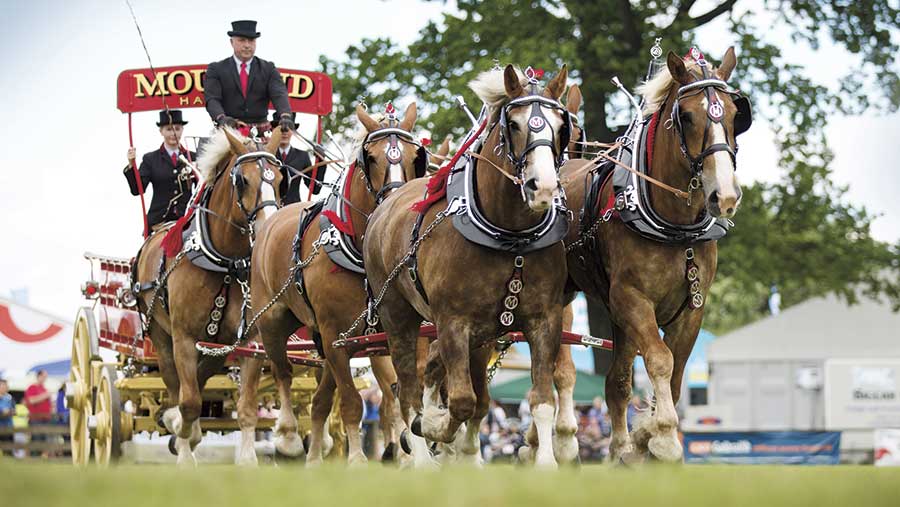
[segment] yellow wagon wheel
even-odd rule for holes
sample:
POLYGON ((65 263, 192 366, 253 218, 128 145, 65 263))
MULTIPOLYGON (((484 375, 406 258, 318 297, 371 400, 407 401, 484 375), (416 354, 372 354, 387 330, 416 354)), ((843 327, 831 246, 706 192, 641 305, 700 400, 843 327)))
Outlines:
POLYGON ((122 440, 121 423, 122 404, 119 392, 115 385, 117 376, 115 367, 107 365, 102 368, 96 392, 92 432, 94 439, 94 455, 96 463, 101 466, 107 466, 113 461, 117 461, 121 454, 121 444, 122 440))
POLYGON ((67 403, 69 410, 71 449, 72 458, 75 465, 86 465, 89 459, 91 450, 91 443, 88 428, 88 420, 92 414, 91 360, 97 349, 97 329, 93 313, 90 308, 83 307, 79 311, 74 327, 70 372, 66 388, 67 403))

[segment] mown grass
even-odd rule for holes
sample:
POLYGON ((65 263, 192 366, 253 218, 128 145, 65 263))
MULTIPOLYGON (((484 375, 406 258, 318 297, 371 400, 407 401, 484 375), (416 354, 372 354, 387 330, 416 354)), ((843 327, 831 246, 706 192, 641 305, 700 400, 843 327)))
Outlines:
POLYGON ((278 505, 301 506, 481 507, 541 505, 653 506, 678 507, 749 505, 761 507, 809 505, 820 506, 849 506, 900 505, 900 469, 878 469, 871 467, 697 466, 648 465, 629 469, 592 465, 579 469, 565 468, 556 473, 509 466, 491 466, 485 469, 447 468, 437 471, 403 471, 374 464, 360 470, 332 465, 309 471, 299 466, 246 469, 229 466, 204 466, 194 470, 181 470, 168 466, 120 466, 104 470, 91 467, 80 470, 64 464, 19 463, 7 459, 0 462, 0 505, 53 507, 60 506, 172 507, 176 505, 265 507, 278 505))

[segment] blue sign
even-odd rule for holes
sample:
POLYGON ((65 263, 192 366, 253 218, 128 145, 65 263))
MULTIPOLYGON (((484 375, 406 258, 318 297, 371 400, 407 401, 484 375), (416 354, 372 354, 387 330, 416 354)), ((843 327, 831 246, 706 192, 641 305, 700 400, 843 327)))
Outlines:
POLYGON ((684 433, 684 454, 686 463, 774 464, 791 464, 814 465, 839 464, 841 432, 718 432, 716 433, 684 433))

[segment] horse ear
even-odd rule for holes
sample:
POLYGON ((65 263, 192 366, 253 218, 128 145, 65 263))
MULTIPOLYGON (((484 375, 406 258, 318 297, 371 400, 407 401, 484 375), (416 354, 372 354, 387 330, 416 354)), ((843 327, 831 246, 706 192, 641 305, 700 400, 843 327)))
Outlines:
POLYGON ((683 85, 689 84, 691 81, 691 77, 686 68, 683 59, 670 50, 667 56, 667 66, 670 73, 674 80, 683 85))
POLYGON ((362 104, 358 104, 356 108, 356 113, 359 120, 366 129, 370 132, 372 132, 381 128, 378 122, 375 121, 366 111, 362 104))
POLYGON ((450 147, 450 143, 452 139, 452 136, 448 134, 444 139, 440 146, 438 148, 436 154, 443 157, 449 153, 450 147))
POLYGON ((279 147, 282 131, 281 126, 276 126, 273 130, 265 149, 269 154, 275 155, 279 147))
POLYGON ((236 133, 232 133, 227 127, 223 131, 225 134, 231 147, 232 152, 236 154, 241 155, 245 154, 249 152, 248 148, 240 141, 236 133))
POLYGON ((582 101, 582 96, 580 88, 577 84, 573 84, 569 89, 567 96, 566 108, 569 113, 576 116, 580 109, 582 101))
POLYGON ((565 90, 567 79, 567 64, 563 64, 558 74, 551 80, 546 89, 552 98, 557 100, 562 97, 565 90))
POLYGON ((511 98, 517 98, 523 94, 523 89, 521 84, 519 75, 511 64, 508 64, 504 71, 504 83, 507 96, 511 98))
POLYGON ((728 48, 724 56, 721 64, 717 70, 717 74, 722 81, 728 81, 736 65, 736 58, 733 46, 728 48))
POLYGON ((417 116, 417 107, 416 102, 411 102, 413 103, 409 104, 405 111, 403 119, 400 124, 400 127, 402 130, 409 131, 414 127, 417 116))

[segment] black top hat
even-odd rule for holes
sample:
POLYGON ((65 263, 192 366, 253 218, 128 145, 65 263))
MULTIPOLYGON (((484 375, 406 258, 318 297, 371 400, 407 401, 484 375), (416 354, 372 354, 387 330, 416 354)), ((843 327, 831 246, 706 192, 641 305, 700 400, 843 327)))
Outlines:
MULTIPOLYGON (((273 113, 272 119, 271 121, 271 125, 273 129, 280 124, 280 117, 277 111, 273 113)), ((299 129, 299 123, 296 122, 296 113, 290 113, 291 120, 294 124, 294 130, 299 129)))
POLYGON ((166 125, 175 124, 185 125, 189 122, 183 120, 181 110, 170 109, 168 110, 163 110, 159 112, 159 122, 157 122, 157 126, 161 127, 166 125))
POLYGON ((226 32, 230 36, 236 36, 254 39, 260 37, 261 33, 256 31, 257 22, 252 20, 240 20, 232 22, 232 31, 226 32))

